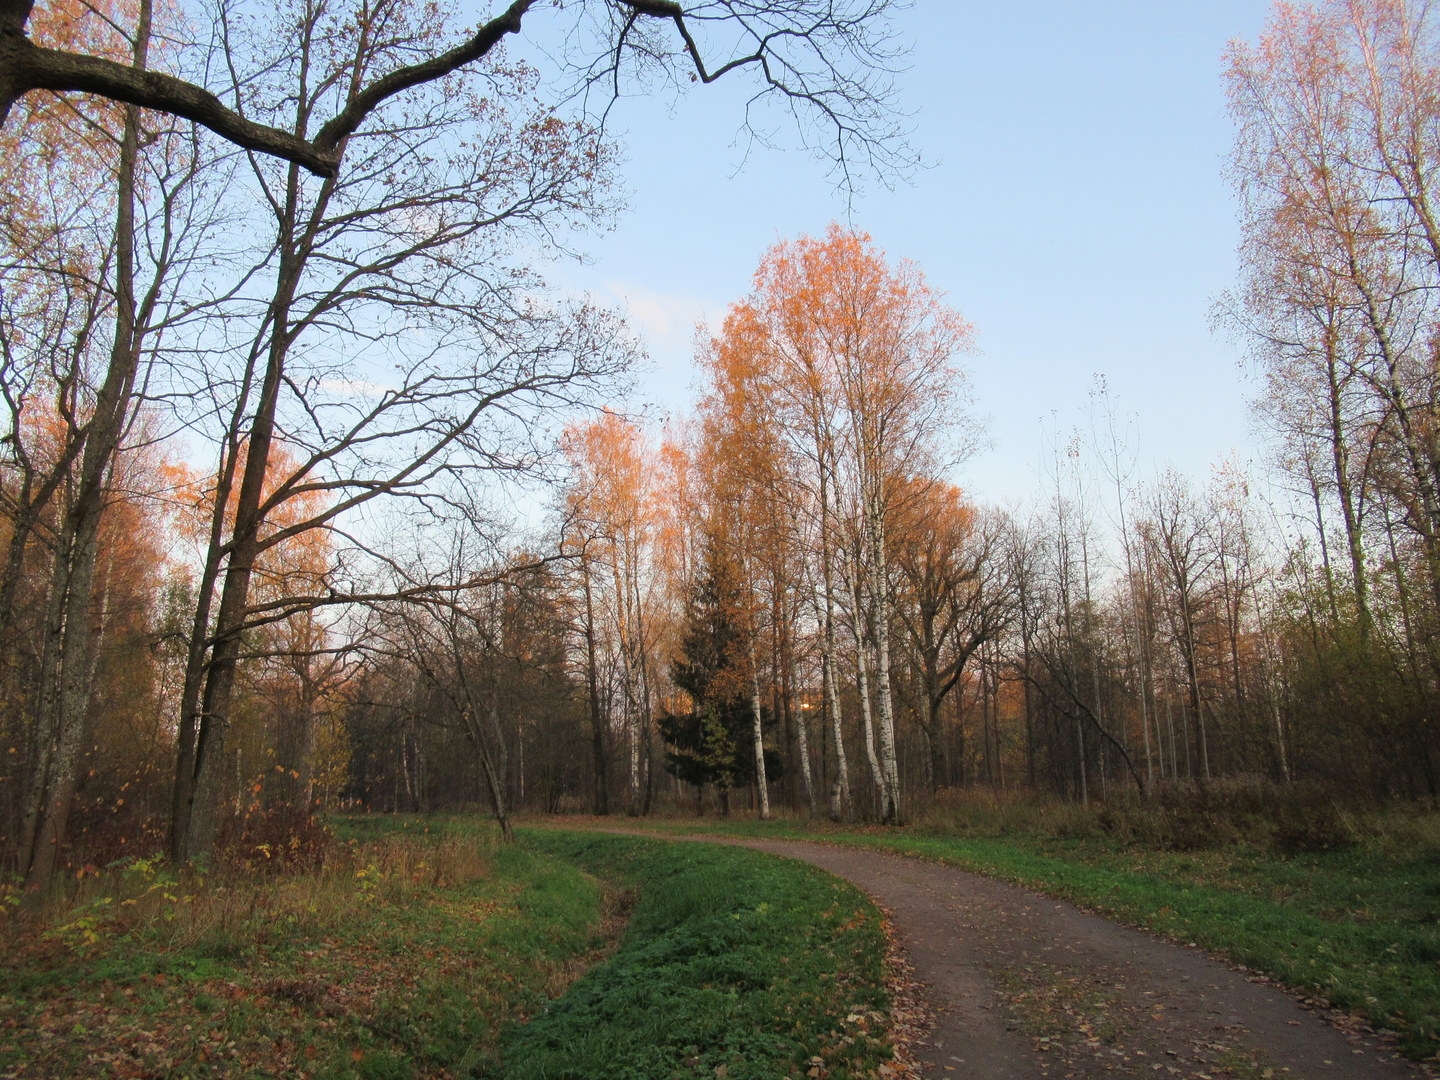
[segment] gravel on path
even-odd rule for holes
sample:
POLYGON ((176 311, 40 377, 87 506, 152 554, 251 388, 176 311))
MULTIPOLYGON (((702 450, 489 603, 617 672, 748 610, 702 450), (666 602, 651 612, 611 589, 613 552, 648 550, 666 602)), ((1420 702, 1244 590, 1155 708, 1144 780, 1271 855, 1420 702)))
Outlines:
POLYGON ((912 1050, 925 1063, 919 1075, 957 1080, 1061 1080, 1065 1078, 1134 1077, 1264 1080, 1415 1080, 1426 1072, 1353 1033, 1345 1033, 1283 991, 1227 966, 1196 949, 1170 943, 1020 888, 945 865, 887 853, 798 841, 723 839, 729 842, 812 863, 856 884, 884 908, 923 990, 934 1023, 925 1044, 912 1050))

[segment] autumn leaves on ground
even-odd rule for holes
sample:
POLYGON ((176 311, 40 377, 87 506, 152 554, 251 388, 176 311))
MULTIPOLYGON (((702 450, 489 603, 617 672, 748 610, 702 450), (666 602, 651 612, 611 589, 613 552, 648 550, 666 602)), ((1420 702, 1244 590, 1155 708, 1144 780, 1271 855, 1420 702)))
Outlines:
POLYGON ((209 881, 142 861, 86 880, 37 911, 18 905, 6 915, 0 977, 0 1075, 25 1077, 336 1076, 389 1077, 693 1077, 870 1076, 889 1057, 880 915, 855 889, 814 869, 740 850, 566 833, 530 835, 521 847, 499 846, 493 828, 472 821, 362 818, 342 821, 324 870, 235 868, 209 881), (597 962, 602 964, 553 1008, 546 1004, 597 962))
MULTIPOLYGON (((599 835, 594 827, 637 827, 633 819, 534 819, 506 846, 493 825, 473 818, 367 815, 337 818, 318 865, 283 864, 256 850, 248 862, 183 874, 151 858, 88 873, 43 897, 5 894, 0 967, 0 1075, 23 1077, 109 1076, 618 1077, 842 1078, 905 1075, 891 1060, 891 1030, 910 1018, 892 1016, 880 913, 855 889, 808 866, 738 849, 664 841, 664 832, 804 837, 909 853, 996 875, 1224 954, 1304 994, 1339 1007, 1338 1019, 1379 1031, 1416 1058, 1434 1057, 1440 1042, 1440 818, 1357 816, 1325 851, 1280 853, 1266 842, 1266 823, 1243 812, 1173 806, 1161 813, 1184 830, 1187 813, 1204 813, 1231 841, 1194 850, 1135 836, 1124 811, 978 799, 902 829, 849 828, 808 822, 662 818, 643 823, 658 839, 599 835)), ((1104 1013, 1019 969, 996 976, 1011 1022, 1062 1051, 1073 1041, 1104 1037, 1104 1013)))

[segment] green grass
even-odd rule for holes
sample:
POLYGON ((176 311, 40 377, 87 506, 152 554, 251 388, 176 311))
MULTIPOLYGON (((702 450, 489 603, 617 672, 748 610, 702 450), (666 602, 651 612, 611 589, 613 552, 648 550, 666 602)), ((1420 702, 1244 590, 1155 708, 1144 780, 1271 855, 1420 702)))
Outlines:
POLYGON ((113 868, 41 901, 0 905, 9 913, 0 917, 0 1074, 189 1077, 386 1077, 492 1075, 499 1036, 505 1026, 533 1014, 601 956, 604 895, 599 881, 570 864, 531 850, 500 847, 486 825, 377 818, 340 825, 345 842, 320 871, 181 876, 152 861, 113 868))
POLYGON ((617 955, 576 983, 567 995, 525 1026, 512 1028, 503 1045, 506 1080, 662 1080, 685 1077, 757 1080, 804 1076, 815 1068, 833 1080, 868 1075, 890 1055, 884 1039, 888 1001, 884 989, 884 937, 877 910, 857 889, 811 867, 739 849, 580 833, 525 830, 525 846, 577 864, 621 886, 638 890, 638 901, 617 955))
POLYGON ((0 897, 0 1075, 67 1076, 457 1078, 761 1078, 870 1075, 888 1056, 882 932, 878 911, 857 890, 810 867, 736 849, 580 834, 529 835, 520 846, 500 846, 492 828, 472 820, 363 816, 336 821, 337 844, 319 870, 233 869, 209 875, 176 873, 157 860, 131 861, 70 883, 46 897, 0 897), (622 914, 634 908, 618 951, 608 963, 622 914))
POLYGON ((1404 1051, 1420 1059, 1440 1052, 1440 853, 1427 844, 1386 843, 1379 839, 1336 850, 1285 856, 1243 844, 1190 852, 1157 850, 1103 836, 1005 835, 954 835, 954 828, 902 829, 847 828, 793 820, 768 821, 653 821, 658 831, 815 839, 901 852, 958 866, 1026 886, 1181 941, 1195 943, 1399 1034, 1404 1051))

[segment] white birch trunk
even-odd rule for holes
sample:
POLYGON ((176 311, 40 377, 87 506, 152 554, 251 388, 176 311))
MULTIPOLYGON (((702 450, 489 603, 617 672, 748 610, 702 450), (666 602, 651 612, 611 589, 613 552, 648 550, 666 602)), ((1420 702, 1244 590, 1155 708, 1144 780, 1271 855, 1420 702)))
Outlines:
POLYGON ((861 704, 863 741, 877 800, 877 807, 882 815, 887 801, 887 793, 883 769, 876 751, 874 729, 874 718, 870 690, 868 651, 865 646, 861 605, 860 572, 857 567, 852 594, 855 610, 852 625, 853 629, 859 694, 861 704))
POLYGON ((838 689, 835 669, 833 615, 833 597, 827 595, 827 609, 825 623, 823 662, 825 706, 830 722, 837 763, 836 786, 840 806, 832 805, 831 816, 838 819, 842 814, 848 819, 853 817, 853 805, 849 784, 847 757, 844 745, 838 689))
POLYGON ((802 708, 797 716, 792 709, 792 715, 796 715, 797 748, 801 769, 803 785, 810 815, 814 818, 816 811, 816 804, 810 756, 808 725, 808 718, 802 708))
MULTIPOLYGON (((879 745, 882 792, 881 821, 892 824, 898 822, 900 814, 900 797, 892 689, 890 675, 890 654, 887 591, 885 587, 886 547, 882 520, 873 521, 875 556, 868 572, 873 610, 873 630, 876 658, 876 687, 879 718, 879 745)), ((877 518, 884 510, 877 508, 877 518)))
MULTIPOLYGON (((836 608, 830 548, 829 499, 826 466, 823 457, 820 463, 821 526, 820 531, 821 562, 824 597, 824 624, 822 653, 825 705, 830 720, 836 756, 839 810, 848 820, 854 817, 848 772, 848 764, 843 740, 842 721, 835 666, 835 634, 834 629, 836 608)), ((832 818, 838 818, 834 801, 832 797, 832 818)))
POLYGON ((755 651, 752 642, 752 687, 753 745, 758 803, 758 815, 761 820, 768 820, 770 816, 768 789, 764 752, 761 701, 758 676, 755 672, 755 651))

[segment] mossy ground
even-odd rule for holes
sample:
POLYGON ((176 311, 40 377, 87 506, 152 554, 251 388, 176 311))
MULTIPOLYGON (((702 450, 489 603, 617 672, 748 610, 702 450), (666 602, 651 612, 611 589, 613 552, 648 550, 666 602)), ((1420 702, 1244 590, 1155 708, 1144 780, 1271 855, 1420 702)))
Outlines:
POLYGON ((578 982, 564 998, 524 1027, 514 1029, 505 1042, 506 1080, 646 1080, 679 1077, 761 1080, 812 1075, 838 1080, 869 1075, 891 1055, 885 1039, 888 1002, 883 986, 885 940, 878 911, 857 889, 815 868, 741 849, 579 833, 526 832, 526 845, 638 891, 639 899, 616 957, 578 982))

